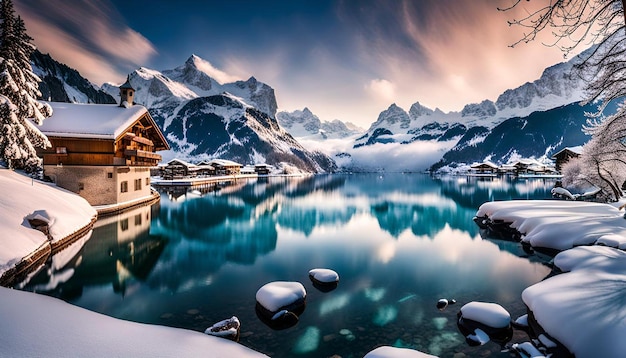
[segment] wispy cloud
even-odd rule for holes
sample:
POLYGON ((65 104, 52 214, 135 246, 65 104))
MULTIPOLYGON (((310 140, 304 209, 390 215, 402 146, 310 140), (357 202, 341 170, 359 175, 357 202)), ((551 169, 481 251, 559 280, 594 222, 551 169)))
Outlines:
POLYGON ((15 2, 16 10, 24 19, 29 33, 40 51, 51 54, 55 59, 71 65, 92 81, 98 84, 109 81, 118 81, 123 79, 124 74, 139 66, 143 65, 157 53, 152 43, 139 33, 128 27, 116 9, 107 0, 83 0, 68 2, 54 2, 43 0, 33 0, 25 2, 15 2))
POLYGON ((547 48, 539 42, 514 48, 508 47, 520 37, 519 29, 509 27, 506 21, 517 14, 499 12, 496 7, 503 1, 481 0, 461 2, 452 0, 434 0, 406 1, 384 2, 368 1, 360 2, 357 9, 351 7, 342 9, 340 15, 356 32, 358 57, 379 78, 384 78, 395 85, 395 102, 406 108, 417 100, 431 107, 439 107, 447 111, 461 109, 463 105, 488 99, 494 99, 506 89, 518 86, 527 81, 538 78, 543 68, 563 60, 559 50, 547 48))
POLYGON ((395 86, 393 83, 385 79, 373 79, 365 86, 366 90, 372 94, 375 98, 380 99, 387 101, 393 101, 396 95, 395 86))

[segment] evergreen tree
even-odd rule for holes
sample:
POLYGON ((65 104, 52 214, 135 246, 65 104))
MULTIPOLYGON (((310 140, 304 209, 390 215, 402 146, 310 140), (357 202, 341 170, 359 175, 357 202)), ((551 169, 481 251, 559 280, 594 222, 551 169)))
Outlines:
POLYGON ((30 172, 36 171, 41 165, 41 160, 37 157, 35 147, 45 148, 51 145, 46 136, 34 125, 33 121, 39 125, 52 114, 51 106, 36 100, 40 94, 38 87, 40 79, 33 73, 29 58, 36 47, 32 44, 32 38, 28 35, 23 21, 20 17, 15 15, 12 0, 2 0, 0 4, 0 125, 0 160, 5 162, 9 168, 20 168, 30 172))

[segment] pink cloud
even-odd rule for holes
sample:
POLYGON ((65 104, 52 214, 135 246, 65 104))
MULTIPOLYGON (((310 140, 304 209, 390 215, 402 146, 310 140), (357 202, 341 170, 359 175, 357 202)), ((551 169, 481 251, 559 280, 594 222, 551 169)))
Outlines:
POLYGON ((24 18, 28 33, 34 38, 34 42, 40 51, 51 54, 53 58, 63 63, 69 64, 94 83, 98 84, 123 80, 127 72, 144 64, 157 53, 150 41, 126 25, 115 9, 106 1, 83 0, 79 2, 54 2, 42 0, 15 4, 17 13, 24 18))

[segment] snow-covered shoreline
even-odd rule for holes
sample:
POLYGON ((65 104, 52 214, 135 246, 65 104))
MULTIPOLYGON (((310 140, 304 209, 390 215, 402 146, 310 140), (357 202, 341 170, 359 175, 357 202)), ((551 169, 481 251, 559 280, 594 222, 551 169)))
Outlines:
POLYGON ((51 184, 38 181, 17 172, 4 168, 0 168, 0 185, 3 189, 3 197, 0 203, 0 226, 2 230, 0 237, 0 277, 16 267, 25 258, 41 250, 48 249, 47 245, 54 246, 75 235, 89 229, 95 220, 98 212, 81 197, 51 184), (46 222, 49 229, 49 237, 41 231, 32 228, 27 219, 28 215, 35 216, 46 222))
POLYGON ((8 357, 186 357, 267 357, 262 354, 228 340, 189 330, 124 321, 80 308, 55 298, 22 291, 0 288, 0 315, 3 319, 4 324, 0 325, 0 355, 8 357))
POLYGON ((533 201, 508 201, 483 203, 477 212, 476 217, 479 225, 488 226, 495 223, 495 228, 509 227, 519 232, 522 241, 534 248, 547 249, 560 252, 554 257, 554 264, 557 274, 529 287, 523 291, 522 298, 535 320, 548 335, 557 340, 577 357, 622 357, 626 347, 626 342, 621 338, 626 332, 626 308, 623 297, 626 281, 626 223, 623 212, 614 205, 571 201, 537 200, 533 201))
MULTIPOLYGON (((20 357, 59 357, 78 356, 101 357, 152 356, 185 357, 263 357, 264 355, 233 342, 192 331, 168 327, 135 323, 117 319, 83 309, 51 297, 0 287, 0 315, 5 323, 0 326, 0 338, 1 356, 20 357)), ((98 212, 80 196, 48 183, 41 182, 9 169, 0 168, 0 185, 3 189, 3 197, 0 201, 0 226, 2 230, 0 237, 0 276, 13 274, 17 265, 21 265, 25 259, 41 251, 46 258, 51 252, 50 247, 61 245, 69 238, 88 235, 98 212), (26 217, 33 214, 48 224, 51 240, 41 231, 32 228, 26 217)))

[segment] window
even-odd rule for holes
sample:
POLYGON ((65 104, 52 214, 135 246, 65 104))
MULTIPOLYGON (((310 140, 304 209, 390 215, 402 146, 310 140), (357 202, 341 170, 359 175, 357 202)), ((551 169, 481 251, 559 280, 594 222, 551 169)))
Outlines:
POLYGON ((67 148, 65 147, 57 147, 55 148, 56 154, 67 154, 67 148))
POLYGON ((140 226, 142 223, 142 215, 140 214, 136 214, 134 218, 135 226, 140 226))
POLYGON ((120 227, 122 231, 124 231, 128 230, 129 226, 129 223, 128 218, 122 220, 118 223, 120 223, 120 227))
POLYGON ((136 179, 134 182, 134 190, 136 191, 141 190, 142 184, 142 183, 141 179, 136 179))
POLYGON ((111 179, 112 177, 113 179, 113 173, 107 173, 107 178, 111 179))
POLYGON ((148 177, 146 178, 145 179, 145 185, 148 186, 150 185, 150 178, 148 177))
POLYGON ((123 193, 128 192, 128 183, 127 181, 123 181, 122 183, 121 181, 121 192, 123 193))

